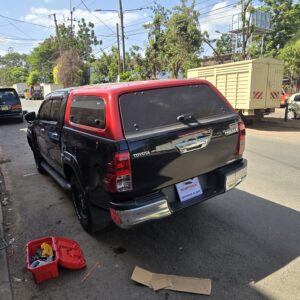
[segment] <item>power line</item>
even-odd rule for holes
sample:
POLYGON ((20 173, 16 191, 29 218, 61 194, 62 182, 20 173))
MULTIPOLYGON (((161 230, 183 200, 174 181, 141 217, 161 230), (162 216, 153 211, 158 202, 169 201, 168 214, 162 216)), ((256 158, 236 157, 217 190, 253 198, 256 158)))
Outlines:
POLYGON ((217 8, 213 10, 207 11, 199 15, 201 16, 199 18, 203 17, 203 15, 212 15, 210 16, 216 15, 220 13, 224 13, 222 12, 220 12, 211 14, 211 12, 213 12, 224 9, 225 8, 226 8, 237 5, 239 3, 238 2, 234 3, 218 8, 217 8))
POLYGON ((29 41, 39 41, 43 39, 24 38, 16 36, 7 36, 6 34, 2 33, 0 33, 0 34, 3 38, 12 40, 29 41))
MULTIPOLYGON (((226 13, 222 11, 214 13, 216 11, 218 11, 235 5, 239 3, 238 2, 234 2, 236 3, 229 4, 225 6, 207 11, 201 14, 200 13, 199 21, 202 18, 206 18, 210 16, 219 15, 217 14, 226 13), (207 15, 209 16, 206 16, 207 15)), ((133 26, 143 24, 147 22, 138 22, 140 23, 131 24, 125 27, 127 28, 133 26)), ((131 32, 133 32, 135 29, 131 30, 126 32, 126 33, 131 32)), ((183 20, 179 20, 181 21, 176 22, 176 24, 179 23, 183 22, 183 20)), ((147 17, 143 19, 145 20, 150 18, 152 17, 147 17)), ((208 7, 210 6, 205 6, 208 7)), ((221 3, 220 1, 219 3, 221 3)))
POLYGON ((95 17, 107 28, 114 34, 116 33, 106 24, 95 14, 87 7, 83 0, 81 0, 82 3, 85 7, 90 13, 92 15, 95 17))
POLYGON ((3 19, 8 19, 13 21, 23 23, 37 26, 49 29, 50 27, 51 29, 51 26, 47 26, 35 23, 30 22, 17 19, 5 16, 1 14, 0 13, 0 17, 5 18, 3 19))
POLYGON ((31 36, 22 30, 17 26, 9 20, 7 18, 6 21, 20 32, 23 34, 25 34, 27 37, 32 38, 31 36))

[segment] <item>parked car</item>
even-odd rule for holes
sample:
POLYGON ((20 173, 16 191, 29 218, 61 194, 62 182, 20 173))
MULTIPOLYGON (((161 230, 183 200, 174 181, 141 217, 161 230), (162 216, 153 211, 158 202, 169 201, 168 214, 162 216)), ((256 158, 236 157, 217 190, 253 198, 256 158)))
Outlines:
POLYGON ((295 119, 300 117, 300 93, 297 93, 293 95, 288 99, 288 118, 291 119, 295 119))
POLYGON ((21 102, 17 93, 14 88, 0 88, 0 119, 14 119, 20 122, 23 122, 23 114, 21 102))
POLYGON ((119 227, 126 228, 148 221, 163 218, 183 209, 202 202, 232 189, 246 177, 247 163, 243 156, 245 144, 245 127, 238 114, 220 92, 209 82, 202 80, 164 80, 109 84, 56 91, 48 95, 42 104, 37 115, 33 111, 24 117, 29 122, 27 136, 29 145, 32 150, 38 171, 42 173, 47 172, 64 189, 71 192, 77 215, 83 227, 89 231, 102 230, 112 219, 119 227))
POLYGON ((24 92, 24 96, 26 100, 42 100, 43 98, 42 90, 40 89, 35 89, 29 90, 31 89, 26 89, 24 92))

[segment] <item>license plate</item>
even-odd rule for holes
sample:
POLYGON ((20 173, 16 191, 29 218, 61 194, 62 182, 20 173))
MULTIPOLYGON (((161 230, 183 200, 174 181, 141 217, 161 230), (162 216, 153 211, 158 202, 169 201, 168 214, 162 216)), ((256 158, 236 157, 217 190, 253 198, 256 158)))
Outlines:
POLYGON ((0 110, 5 111, 7 111, 11 108, 7 105, 2 105, 1 107, 0 105, 0 110))
POLYGON ((195 178, 190 179, 180 183, 176 184, 176 188, 181 202, 183 202, 190 199, 200 195, 203 193, 202 188, 200 184, 199 180, 196 176, 195 178))

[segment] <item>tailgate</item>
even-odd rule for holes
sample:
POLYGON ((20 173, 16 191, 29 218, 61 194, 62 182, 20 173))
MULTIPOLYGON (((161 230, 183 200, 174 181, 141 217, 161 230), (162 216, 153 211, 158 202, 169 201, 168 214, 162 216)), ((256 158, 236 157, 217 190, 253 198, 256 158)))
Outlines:
POLYGON ((127 94, 120 96, 120 108, 124 131, 131 157, 133 189, 136 194, 143 194, 152 192, 162 188, 208 172, 224 165, 236 158, 236 148, 238 140, 238 116, 211 87, 203 85, 166 88, 146 91, 132 94, 127 94), (188 116, 182 120, 181 116, 188 116))

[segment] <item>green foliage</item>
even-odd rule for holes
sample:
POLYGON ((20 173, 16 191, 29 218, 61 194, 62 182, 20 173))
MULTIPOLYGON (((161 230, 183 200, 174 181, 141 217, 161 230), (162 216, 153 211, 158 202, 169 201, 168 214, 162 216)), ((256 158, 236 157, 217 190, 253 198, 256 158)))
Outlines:
POLYGON ((27 61, 31 71, 37 71, 41 76, 42 82, 49 83, 53 82, 53 69, 59 56, 59 52, 57 43, 55 38, 51 37, 46 39, 36 47, 32 51, 30 55, 28 56, 27 61))
POLYGON ((31 71, 29 74, 27 81, 27 85, 34 85, 38 83, 40 78, 39 79, 40 75, 38 71, 31 71))
POLYGON ((9 53, 3 56, 0 56, 0 85, 3 86, 9 86, 15 83, 25 82, 28 74, 28 70, 26 64, 26 55, 13 52, 14 53, 9 53))
MULTIPOLYGON (((72 34, 70 26, 64 24, 58 25, 58 37, 51 37, 46 39, 31 51, 33 52, 28 56, 27 60, 30 70, 39 72, 42 81, 47 83, 54 82, 53 74, 53 70, 60 56, 60 50, 62 55, 68 50, 75 49, 80 58, 81 61, 87 61, 92 59, 92 46, 100 45, 102 41, 98 41, 94 31, 94 24, 90 22, 87 24, 83 18, 78 23, 78 31, 73 33, 72 34)), ((82 73, 86 73, 84 69, 82 73)))
POLYGON ((28 76, 28 70, 26 68, 19 66, 11 69, 11 74, 12 82, 15 83, 25 83, 28 76))
POLYGON ((148 38, 148 42, 145 53, 146 57, 145 62, 146 67, 147 65, 148 72, 144 75, 153 79, 156 79, 157 73, 165 70, 166 60, 165 54, 166 50, 166 35, 165 30, 166 32, 166 26, 170 12, 170 11, 166 10, 162 5, 157 4, 152 8, 153 14, 153 22, 143 26, 147 29, 149 29, 148 38))
POLYGON ((198 22, 199 12, 195 8, 195 1, 192 1, 191 7, 187 5, 187 0, 181 0, 181 5, 173 7, 173 12, 166 25, 165 40, 167 67, 168 71, 171 72, 173 78, 177 78, 180 71, 185 73, 187 69, 193 66, 199 55, 202 42, 202 37, 201 32, 199 29, 199 20, 198 22))
POLYGON ((123 82, 133 81, 137 79, 135 77, 133 73, 134 72, 128 71, 121 73, 120 76, 120 81, 123 82))
POLYGON ((300 76, 300 39, 294 39, 283 47, 279 52, 279 58, 280 58, 284 61, 285 67, 285 73, 288 77, 289 79, 293 80, 300 76))
POLYGON ((93 72, 91 76, 91 81, 89 81, 93 84, 105 82, 110 81, 116 81, 117 79, 118 72, 119 68, 118 61, 118 54, 117 49, 116 47, 112 47, 110 52, 109 53, 103 52, 100 58, 96 60, 90 64, 93 69, 93 72))
POLYGON ((88 24, 83 18, 78 21, 78 32, 72 32, 71 27, 64 24, 59 25, 58 28, 59 38, 58 42, 60 43, 62 51, 66 51, 71 49, 75 49, 79 55, 81 59, 87 61, 93 58, 91 54, 92 54, 93 46, 101 45, 102 41, 98 40, 95 34, 94 29, 94 24, 90 22, 88 24))
POLYGON ((215 49, 217 53, 221 55, 223 54, 232 53, 233 49, 232 45, 233 41, 232 40, 232 36, 231 34, 223 33, 220 38, 216 40, 216 45, 215 49))
POLYGON ((26 59, 27 55, 14 52, 10 53, 5 54, 7 55, 1 56, 0 57, 0 67, 10 67, 8 68, 17 67, 26 67, 26 59))
POLYGON ((299 1, 287 0, 263 0, 265 5, 264 4, 263 10, 271 13, 271 21, 273 26, 273 30, 271 34, 267 35, 265 45, 265 53, 269 56, 276 57, 285 46, 294 36, 296 32, 300 30, 300 6, 299 1))

